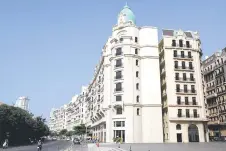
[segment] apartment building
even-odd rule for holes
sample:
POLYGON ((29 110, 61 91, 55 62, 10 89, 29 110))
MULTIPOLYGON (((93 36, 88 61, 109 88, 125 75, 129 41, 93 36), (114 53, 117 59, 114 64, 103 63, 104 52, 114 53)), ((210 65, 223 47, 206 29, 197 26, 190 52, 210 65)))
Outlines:
POLYGON ((49 127, 51 131, 58 132, 62 131, 61 130, 66 128, 65 123, 65 111, 66 105, 63 106, 58 109, 52 109, 50 115, 49 127))
POLYGON ((208 57, 203 61, 202 66, 202 72, 204 80, 205 100, 207 105, 208 113, 208 118, 209 120, 208 125, 210 132, 210 136, 215 137, 217 137, 226 136, 226 102, 225 104, 226 96, 226 87, 225 82, 226 72, 225 74, 226 68, 226 64, 225 66, 226 58, 226 47, 222 50, 214 53, 212 56, 208 57))
POLYGON ((112 35, 109 37, 102 50, 102 54, 99 62, 95 69, 93 78, 87 87, 77 99, 76 103, 69 103, 66 110, 66 124, 68 129, 72 128, 73 123, 72 119, 81 120, 87 127, 91 127, 91 131, 93 138, 97 138, 100 142, 113 142, 113 138, 120 137, 124 143, 148 143, 177 142, 204 142, 208 141, 208 137, 207 122, 204 98, 204 91, 203 87, 204 83, 201 72, 201 58, 202 54, 201 43, 198 32, 175 30, 163 30, 163 36, 160 42, 158 40, 158 31, 156 27, 147 26, 141 27, 137 27, 135 16, 131 9, 126 5, 120 12, 118 16, 118 21, 112 30, 112 35), (82 103, 82 110, 76 108, 82 103))
POLYGON ((101 142, 113 142, 113 138, 121 137, 124 143, 158 143, 163 142, 161 96, 158 47, 158 31, 156 27, 137 27, 134 12, 126 5, 118 15, 118 23, 113 27, 113 31, 111 37, 107 41, 103 48, 102 53, 101 60, 95 71, 94 78, 88 88, 87 97, 87 102, 89 102, 91 125, 94 137, 98 138, 101 142))
POLYGON ((201 57, 202 55, 201 42, 199 38, 199 34, 197 32, 177 30, 169 30, 165 29, 162 31, 163 37, 159 44, 160 67, 161 77, 162 105, 163 103, 163 120, 164 142, 204 142, 208 141, 208 133, 206 124, 207 122, 202 84, 201 65, 201 57))
POLYGON ((71 101, 67 104, 64 105, 58 109, 52 109, 50 114, 50 118, 49 125, 51 131, 55 131, 58 132, 63 129, 67 129, 69 131, 73 130, 73 127, 81 124, 85 124, 85 121, 84 116, 85 112, 83 108, 84 107, 85 97, 86 87, 82 87, 82 89, 81 94, 73 96, 71 101))

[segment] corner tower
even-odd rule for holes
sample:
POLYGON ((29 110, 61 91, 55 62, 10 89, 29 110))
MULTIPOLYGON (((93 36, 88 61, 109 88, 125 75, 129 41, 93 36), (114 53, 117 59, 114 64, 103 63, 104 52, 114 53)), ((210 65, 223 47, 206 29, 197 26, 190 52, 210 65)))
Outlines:
POLYGON ((125 143, 159 143, 163 142, 162 121, 161 93, 160 82, 159 60, 158 49, 158 33, 157 28, 148 26, 149 27, 137 27, 135 16, 133 12, 128 5, 125 5, 118 15, 117 23, 113 28, 112 36, 108 40, 103 49, 104 65, 104 104, 108 107, 106 115, 106 142, 112 142, 112 138, 121 137, 125 143))

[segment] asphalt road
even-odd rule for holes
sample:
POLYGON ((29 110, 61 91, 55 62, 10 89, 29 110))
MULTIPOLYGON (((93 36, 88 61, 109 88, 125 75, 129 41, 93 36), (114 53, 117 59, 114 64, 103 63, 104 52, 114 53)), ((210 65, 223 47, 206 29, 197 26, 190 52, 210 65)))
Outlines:
MULTIPOLYGON (((67 141, 61 140, 63 141, 56 141, 45 143, 43 145, 42 151, 62 151, 60 150, 66 149, 71 146, 72 142, 71 141, 67 141)), ((29 146, 26 146, 16 147, 5 149, 0 148, 1 151, 37 151, 37 145, 33 145, 29 146)), ((76 147, 78 146, 79 149, 79 145, 78 145, 73 147, 77 148, 76 147)))

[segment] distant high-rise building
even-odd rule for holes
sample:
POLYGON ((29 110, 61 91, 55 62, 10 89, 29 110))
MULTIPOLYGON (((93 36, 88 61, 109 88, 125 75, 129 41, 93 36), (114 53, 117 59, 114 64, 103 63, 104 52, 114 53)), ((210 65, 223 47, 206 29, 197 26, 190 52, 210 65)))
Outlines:
POLYGON ((23 97, 19 97, 16 102, 15 107, 18 107, 27 111, 28 111, 29 104, 29 100, 28 97, 21 96, 23 97))

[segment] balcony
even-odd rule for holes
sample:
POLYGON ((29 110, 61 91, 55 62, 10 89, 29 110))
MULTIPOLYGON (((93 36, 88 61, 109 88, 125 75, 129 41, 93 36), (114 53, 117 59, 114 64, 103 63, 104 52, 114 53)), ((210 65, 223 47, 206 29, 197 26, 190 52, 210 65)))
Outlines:
POLYGON ((197 93, 196 90, 188 90, 180 89, 176 89, 176 93, 178 94, 185 95, 183 94, 193 95, 197 93))
POLYGON ((177 101, 177 106, 197 106, 199 104, 196 102, 181 102, 177 101))
POLYGON ((211 93, 213 94, 208 94, 206 95, 206 99, 211 99, 217 97, 217 94, 215 93, 211 93))
POLYGON ((211 104, 209 102, 208 107, 208 108, 212 108, 217 107, 218 103, 217 105, 217 102, 215 102, 211 104))
POLYGON ((193 78, 185 78, 175 77, 175 81, 178 82, 186 82, 191 83, 195 82, 195 79, 193 78))
POLYGON ((205 118, 201 118, 199 114, 188 114, 187 116, 182 114, 177 114, 177 117, 170 117, 169 120, 172 121, 207 121, 209 120, 205 118))
POLYGON ((124 54, 121 52, 117 52, 116 51, 115 56, 120 56, 124 54))
POLYGON ((174 55, 174 59, 183 60, 193 60, 193 57, 192 56, 184 55, 174 55))
POLYGON ((192 47, 192 45, 188 44, 182 44, 174 43, 174 41, 171 45, 171 47, 178 48, 182 49, 180 48, 187 49, 191 49, 192 47))
POLYGON ((180 66, 174 66, 174 70, 177 71, 194 71, 194 67, 190 67, 180 66))
POLYGON ((207 91, 215 89, 215 86, 211 86, 209 87, 206 88, 207 91))

